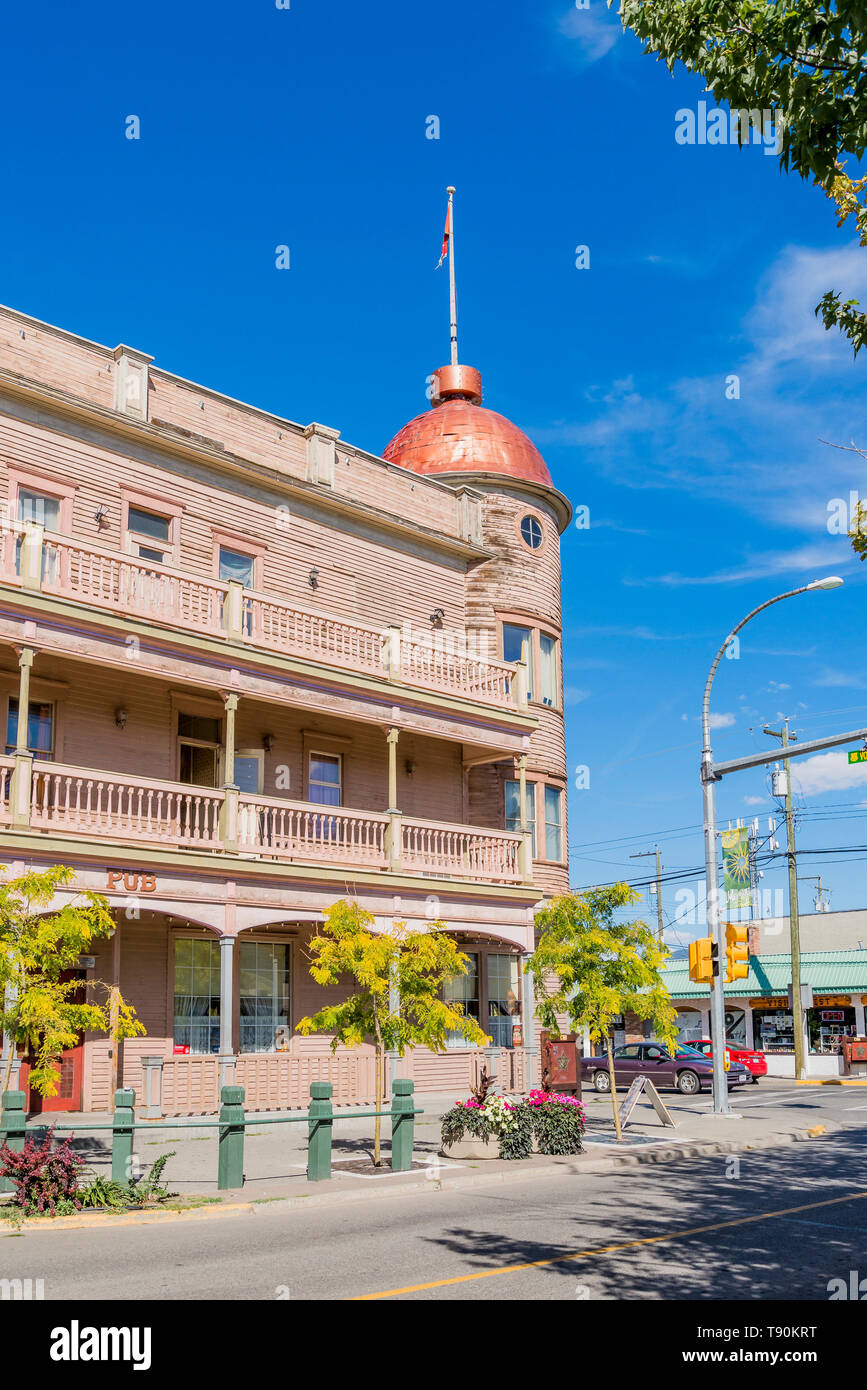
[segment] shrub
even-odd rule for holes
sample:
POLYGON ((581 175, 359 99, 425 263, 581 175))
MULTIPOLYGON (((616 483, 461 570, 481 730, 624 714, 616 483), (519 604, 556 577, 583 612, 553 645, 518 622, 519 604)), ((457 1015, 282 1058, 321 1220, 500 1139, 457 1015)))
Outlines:
POLYGON ((518 1161, 531 1155, 534 1137, 539 1153, 551 1155, 566 1155, 582 1152, 582 1137, 585 1126, 584 1106, 579 1099, 559 1093, 533 1090, 527 1098, 517 1102, 498 1096, 487 1096, 482 1104, 474 1096, 465 1102, 459 1102, 442 1117, 442 1143, 444 1147, 460 1142, 463 1138, 498 1139, 500 1158, 518 1161))
POLYGON ((175 1155, 175 1150, 159 1156, 152 1165, 147 1176, 138 1181, 130 1180, 127 1184, 100 1176, 96 1176, 78 1193, 82 1207, 101 1208, 119 1208, 138 1207, 151 1202, 162 1202, 174 1195, 161 1185, 160 1180, 164 1168, 169 1158, 175 1155))
POLYGON ((583 1104, 578 1098, 561 1093, 533 1090, 524 1104, 532 1119, 532 1128, 539 1152, 548 1155, 564 1155, 582 1152, 582 1138, 585 1127, 585 1114, 583 1104))
POLYGON ((41 1141, 28 1136, 21 1151, 14 1150, 4 1143, 0 1147, 0 1175, 13 1183, 16 1194, 15 1201, 27 1215, 48 1211, 53 1216, 60 1202, 67 1211, 70 1203, 76 1211, 81 1208, 78 1192, 80 1174, 84 1166, 83 1160, 73 1152, 69 1138, 55 1146, 53 1141, 54 1129, 52 1125, 41 1141))

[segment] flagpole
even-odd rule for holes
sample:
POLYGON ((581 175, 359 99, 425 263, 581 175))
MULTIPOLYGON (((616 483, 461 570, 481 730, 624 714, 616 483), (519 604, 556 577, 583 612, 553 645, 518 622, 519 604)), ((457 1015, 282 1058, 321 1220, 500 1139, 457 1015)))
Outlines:
POLYGON ((458 366, 457 321, 455 267, 454 205, 453 199, 456 189, 450 185, 447 190, 449 197, 449 265, 450 287, 450 324, 451 346, 451 366, 458 366))

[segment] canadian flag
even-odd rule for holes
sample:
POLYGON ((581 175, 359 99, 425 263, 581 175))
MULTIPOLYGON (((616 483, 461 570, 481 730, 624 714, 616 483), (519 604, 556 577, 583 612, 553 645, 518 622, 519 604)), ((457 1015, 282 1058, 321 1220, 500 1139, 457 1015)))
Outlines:
POLYGON ((451 235, 451 203, 449 203, 447 210, 443 239, 441 256, 437 268, 441 267, 448 254, 451 235))

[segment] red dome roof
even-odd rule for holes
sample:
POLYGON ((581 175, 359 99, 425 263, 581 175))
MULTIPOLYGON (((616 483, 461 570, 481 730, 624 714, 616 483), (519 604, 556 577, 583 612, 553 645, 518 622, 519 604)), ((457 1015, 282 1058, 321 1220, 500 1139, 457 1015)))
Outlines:
POLYGON ((382 453, 386 460, 420 474, 436 474, 473 472, 498 474, 553 488, 552 478, 542 456, 526 435, 507 418, 468 399, 459 397, 445 399, 414 419, 399 432, 382 453))

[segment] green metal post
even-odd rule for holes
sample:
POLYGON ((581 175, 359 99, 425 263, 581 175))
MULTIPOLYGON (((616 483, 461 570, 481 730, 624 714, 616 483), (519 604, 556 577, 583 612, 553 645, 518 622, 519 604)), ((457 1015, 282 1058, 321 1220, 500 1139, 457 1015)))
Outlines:
POLYGON ((118 1089, 115 1093, 115 1106, 113 1114, 112 1151, 112 1180, 126 1184, 133 1180, 132 1163, 135 1123, 135 1115, 134 1111, 135 1093, 130 1089, 118 1089))
POLYGON ((308 1114, 308 1154, 307 1177, 310 1182, 331 1179, 331 1165, 333 1114, 331 1099, 333 1089, 331 1083, 315 1082, 310 1085, 310 1102, 308 1114))
MULTIPOLYGON (((26 1117, 25 1112, 25 1093, 19 1090, 4 1092, 2 1096, 2 1113, 0 1113, 0 1141, 5 1142, 12 1149, 19 1152, 23 1151, 25 1140, 26 1117)), ((0 1192, 14 1191, 14 1187, 10 1179, 0 1179, 0 1192)))
POLYGON ((414 1081, 407 1079, 395 1079, 392 1083, 392 1112, 392 1130, 391 1161, 392 1171, 409 1171, 412 1165, 414 1136, 414 1081))
POLYGON ((242 1187, 244 1182, 244 1146, 245 1126, 244 1103, 245 1095, 244 1088, 239 1086, 223 1086, 221 1090, 221 1106, 219 1121, 218 1189, 223 1191, 242 1187))

